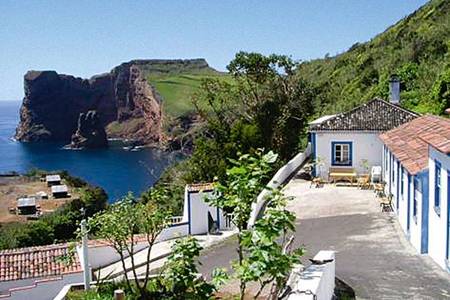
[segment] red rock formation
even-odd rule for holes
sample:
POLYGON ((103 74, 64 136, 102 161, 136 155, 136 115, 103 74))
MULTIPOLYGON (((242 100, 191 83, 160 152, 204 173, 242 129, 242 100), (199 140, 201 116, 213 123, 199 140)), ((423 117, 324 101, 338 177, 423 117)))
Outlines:
POLYGON ((142 143, 158 143, 161 138, 161 126, 162 118, 160 98, 154 89, 148 84, 139 66, 130 61, 117 67, 109 73, 92 77, 88 80, 66 75, 61 75, 53 71, 30 71, 24 76, 25 96, 20 113, 20 122, 16 131, 16 138, 21 141, 54 141, 69 142, 72 135, 77 131, 77 124, 80 114, 93 110, 97 111, 98 117, 101 125, 108 128, 109 137, 134 139, 142 143))

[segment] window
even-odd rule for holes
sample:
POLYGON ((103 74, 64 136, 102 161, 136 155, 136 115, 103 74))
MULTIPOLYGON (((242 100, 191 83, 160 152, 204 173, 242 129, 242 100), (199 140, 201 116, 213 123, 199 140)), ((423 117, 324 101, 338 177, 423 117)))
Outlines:
POLYGON ((440 207, 441 187, 441 165, 439 162, 435 161, 435 188, 434 203, 434 207, 437 214, 440 215, 440 207))
POLYGON ((351 166, 352 164, 352 142, 332 142, 332 165, 347 166, 351 166))
POLYGON ((418 179, 416 178, 414 178, 414 191, 413 208, 413 216, 416 221, 417 216, 418 202, 419 201, 418 196, 420 192, 420 183, 418 179))

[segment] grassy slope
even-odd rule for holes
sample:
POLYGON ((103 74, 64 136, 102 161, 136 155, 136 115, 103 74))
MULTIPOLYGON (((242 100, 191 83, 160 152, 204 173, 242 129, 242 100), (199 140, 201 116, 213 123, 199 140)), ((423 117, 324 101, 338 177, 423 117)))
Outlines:
POLYGON ((153 85, 163 98, 163 108, 166 113, 173 117, 178 117, 186 113, 193 111, 194 107, 191 101, 192 96, 200 86, 201 80, 207 77, 222 77, 227 75, 215 72, 202 72, 200 73, 195 72, 191 73, 160 74, 152 74, 148 75, 149 82, 153 85))
POLYGON ((441 74, 449 71, 450 59, 450 0, 432 0, 427 4, 374 38, 370 41, 362 44, 355 44, 345 53, 335 56, 303 63, 300 70, 300 74, 315 85, 318 91, 315 104, 317 115, 325 113, 337 112, 349 109, 376 96, 388 98, 388 79, 391 74, 396 73, 400 75, 402 82, 402 105, 411 109, 422 112, 442 113, 442 105, 433 102, 431 92, 433 86, 441 74))

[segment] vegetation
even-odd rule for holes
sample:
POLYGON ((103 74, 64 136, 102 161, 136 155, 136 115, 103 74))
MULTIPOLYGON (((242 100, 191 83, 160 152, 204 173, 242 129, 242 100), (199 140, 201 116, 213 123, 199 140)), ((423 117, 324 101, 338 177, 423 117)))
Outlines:
POLYGON ((414 13, 395 24, 368 42, 355 44, 346 52, 333 57, 327 56, 323 59, 319 59, 301 64, 297 73, 304 79, 314 84, 316 94, 314 98, 314 109, 317 116, 329 113, 341 112, 354 107, 374 97, 381 97, 387 99, 389 90, 388 84, 390 75, 395 73, 401 78, 401 97, 403 106, 421 113, 443 114, 445 108, 450 107, 448 92, 450 67, 450 2, 446 0, 432 0, 414 13))
MULTIPOLYGON (((208 282, 201 278, 197 268, 197 259, 202 248, 194 237, 188 237, 175 241, 172 247, 172 252, 167 261, 156 276, 150 277, 150 254, 157 237, 168 224, 169 212, 158 203, 164 203, 166 195, 159 188, 154 188, 147 198, 147 202, 136 200, 131 194, 104 211, 96 214, 88 220, 90 233, 98 237, 108 240, 120 257, 126 280, 118 283, 99 283, 98 291, 85 293, 75 292, 69 295, 69 299, 106 299, 112 295, 114 289, 120 287, 126 291, 127 299, 215 299, 220 286, 229 280, 229 276, 224 269, 217 269, 212 272, 212 280, 208 282), (149 246, 145 273, 139 280, 136 272, 137 267, 132 256, 137 234, 145 236, 149 246), (127 270, 125 262, 125 255, 131 257, 131 266, 127 270), (133 279, 129 279, 128 272, 133 273, 133 279)), ((231 276, 240 282, 240 299, 244 299, 248 282, 259 282, 260 290, 253 296, 257 299, 265 287, 270 286, 270 299, 276 299, 284 290, 287 278, 295 263, 299 263, 299 257, 304 253, 302 249, 290 250, 293 239, 290 233, 295 230, 294 223, 295 215, 285 209, 287 198, 278 190, 273 190, 266 198, 268 205, 265 215, 255 223, 252 229, 247 228, 252 206, 255 202, 257 194, 264 188, 264 184, 278 156, 272 152, 265 153, 258 149, 255 153, 242 155, 236 160, 231 160, 232 167, 227 170, 224 183, 215 183, 215 198, 206 200, 219 207, 233 212, 233 222, 238 229, 237 261, 232 264, 233 272, 231 276)))
POLYGON ((227 76, 218 72, 208 71, 203 72, 172 74, 154 74, 148 76, 148 80, 156 89, 163 98, 163 108, 165 113, 170 117, 180 117, 194 111, 195 109, 192 104, 191 98, 198 90, 201 85, 202 80, 209 78, 222 78, 227 76))
POLYGON ((259 282, 260 288, 255 296, 255 300, 267 285, 272 284, 271 293, 271 298, 276 299, 284 287, 287 278, 294 264, 299 262, 299 258, 302 254, 302 248, 290 253, 289 249, 294 237, 288 238, 289 231, 295 231, 294 223, 295 215, 284 208, 287 200, 280 191, 274 189, 266 199, 268 207, 263 217, 257 221, 252 229, 248 229, 247 225, 252 209, 252 205, 256 202, 257 196, 265 187, 266 180, 277 158, 273 152, 264 153, 259 150, 253 155, 243 155, 237 160, 232 160, 233 167, 227 170, 225 184, 217 183, 214 191, 217 196, 209 201, 215 206, 232 211, 233 217, 232 221, 238 230, 237 239, 237 248, 238 260, 233 263, 234 277, 238 279, 240 284, 240 299, 244 299, 248 282, 259 282))
MULTIPOLYGON (((22 223, 10 223, 1 225, 0 230, 0 249, 5 249, 43 245, 51 244, 57 242, 63 242, 73 240, 76 236, 76 232, 79 223, 84 215, 89 217, 106 207, 108 198, 104 190, 100 188, 91 186, 79 178, 70 176, 68 172, 60 172, 63 179, 72 187, 79 188, 80 198, 67 203, 51 214, 45 215, 38 220, 32 222, 22 223)), ((36 170, 32 170, 25 175, 39 177, 44 174, 44 171, 36 170)))
POLYGON ((133 273, 134 285, 138 291, 142 299, 148 298, 147 284, 148 284, 150 272, 150 259, 152 248, 162 230, 169 225, 170 217, 170 212, 163 209, 159 209, 155 203, 165 196, 159 191, 155 189, 152 191, 151 198, 147 203, 139 202, 130 194, 119 201, 111 205, 104 211, 98 213, 88 219, 89 230, 97 237, 108 241, 120 257, 124 271, 125 279, 128 289, 132 290, 132 281, 128 276, 125 260, 126 255, 131 257, 131 268, 133 273), (135 242, 137 233, 142 234, 149 246, 147 253, 145 277, 142 282, 138 279, 135 262, 133 258, 135 242))
MULTIPOLYGON (((153 189, 148 195, 146 202, 137 200, 130 194, 120 201, 113 204, 104 211, 96 214, 88 220, 88 227, 91 235, 105 239, 109 242, 120 257, 125 279, 124 284, 129 299, 208 299, 216 289, 216 285, 221 283, 225 273, 220 270, 214 272, 214 280, 211 284, 199 279, 195 259, 202 249, 194 237, 189 237, 176 241, 172 248, 172 252, 158 277, 150 277, 150 259, 153 247, 162 230, 170 224, 170 212, 157 204, 164 202, 166 196, 161 190, 153 189), (138 234, 144 237, 149 246, 148 248, 144 274, 139 278, 136 272, 137 266, 132 255, 135 251, 134 247, 138 234), (131 266, 127 269, 125 261, 126 257, 131 257, 131 266), (129 278, 128 272, 132 272, 133 276, 129 278)), ((112 287, 117 287, 117 284, 101 284, 96 296, 90 292, 84 295, 86 298, 93 297, 92 299, 102 299, 112 296, 112 287)), ((75 294, 70 297, 74 299, 79 295, 75 294)))
POLYGON ((304 146, 308 118, 312 115, 312 105, 313 91, 306 82, 295 75, 298 65, 286 56, 274 55, 266 56, 256 53, 239 52, 227 67, 232 79, 227 81, 214 78, 208 78, 202 81, 200 88, 194 96, 194 104, 198 112, 206 123, 202 131, 194 141, 194 151, 189 159, 179 163, 165 172, 158 183, 180 198, 182 189, 186 183, 211 181, 215 179, 223 181, 226 176, 226 169, 232 166, 228 158, 237 159, 240 153, 253 153, 259 148, 271 149, 280 154, 279 165, 289 159, 304 146))

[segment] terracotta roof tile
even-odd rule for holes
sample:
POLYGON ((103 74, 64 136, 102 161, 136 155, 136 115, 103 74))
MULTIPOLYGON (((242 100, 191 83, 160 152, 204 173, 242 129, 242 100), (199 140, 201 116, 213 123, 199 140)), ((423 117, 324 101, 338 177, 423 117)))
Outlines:
POLYGON ((390 130, 397 127, 418 117, 418 114, 381 99, 376 98, 351 110, 326 119, 322 122, 317 123, 313 122, 311 123, 310 130, 315 131, 378 131, 382 132, 390 130))
MULTIPOLYGON (((79 259, 76 253, 73 262, 69 265, 64 264, 59 258, 69 253, 69 244, 67 243, 49 245, 21 248, 2 250, 0 252, 0 282, 5 281, 26 279, 53 276, 58 276, 82 271, 79 259)), ((99 239, 88 241, 89 248, 103 247, 111 245, 105 240, 99 239)), ((146 242, 146 235, 136 235, 134 239, 134 243, 146 242)))
POLYGON ((5 281, 27 279, 41 277, 62 275, 77 272, 81 272, 81 266, 77 254, 71 264, 67 265, 60 261, 58 258, 69 253, 69 244, 55 244, 53 245, 4 250, 0 251, 0 282, 5 281))
POLYGON ((403 166, 407 169, 409 173, 414 175, 428 167, 428 149, 429 145, 446 154, 450 154, 450 119, 431 115, 427 115, 415 119, 399 127, 380 135, 380 138, 389 149, 401 162, 403 166))

